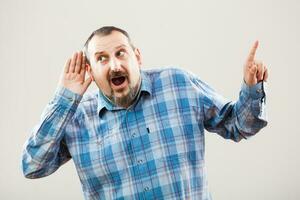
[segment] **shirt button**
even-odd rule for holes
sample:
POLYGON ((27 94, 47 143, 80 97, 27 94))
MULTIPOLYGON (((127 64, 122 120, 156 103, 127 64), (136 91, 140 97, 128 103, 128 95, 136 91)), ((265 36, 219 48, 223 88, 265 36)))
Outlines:
POLYGON ((148 191, 149 189, 149 187, 145 187, 144 190, 144 191, 148 191))
POLYGON ((133 132, 132 137, 135 137, 137 135, 134 133, 133 132))
POLYGON ((261 93, 262 91, 262 89, 257 89, 256 91, 257 93, 261 93))
POLYGON ((102 141, 97 141, 97 145, 101 145, 102 141))
POLYGON ((138 160, 138 163, 141 164, 143 163, 143 160, 138 160))

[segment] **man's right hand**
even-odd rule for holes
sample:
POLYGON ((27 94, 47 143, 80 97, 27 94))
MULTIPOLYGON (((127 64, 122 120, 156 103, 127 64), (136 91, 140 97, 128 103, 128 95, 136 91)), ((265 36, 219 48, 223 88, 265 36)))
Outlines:
POLYGON ((64 70, 61 77, 60 84, 62 86, 70 90, 75 93, 80 94, 78 95, 83 95, 93 80, 92 77, 87 77, 89 78, 85 79, 85 75, 87 71, 86 60, 85 56, 83 56, 83 52, 81 51, 78 53, 74 53, 73 57, 68 59, 64 67, 64 70))

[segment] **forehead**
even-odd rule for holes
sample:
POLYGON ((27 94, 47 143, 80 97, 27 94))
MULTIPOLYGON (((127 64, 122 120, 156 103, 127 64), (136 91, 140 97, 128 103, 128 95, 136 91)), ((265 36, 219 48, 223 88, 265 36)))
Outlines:
POLYGON ((130 47, 130 45, 127 37, 121 33, 117 31, 113 31, 111 34, 104 36, 99 35, 95 35, 91 40, 88 47, 88 51, 93 54, 96 52, 102 52, 111 51, 117 47, 124 45, 130 47))

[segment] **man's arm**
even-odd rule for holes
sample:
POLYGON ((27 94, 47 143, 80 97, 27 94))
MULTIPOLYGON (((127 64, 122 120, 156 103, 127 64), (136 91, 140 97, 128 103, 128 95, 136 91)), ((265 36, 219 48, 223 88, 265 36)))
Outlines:
POLYGON ((71 157, 64 141, 64 131, 66 126, 72 118, 81 99, 81 96, 72 92, 65 88, 60 88, 56 93, 53 101, 50 102, 43 113, 39 124, 34 127, 31 135, 24 145, 23 149, 22 162, 22 167, 25 177, 30 178, 38 178, 43 177, 49 175, 55 171, 63 164, 68 161, 71 157))
POLYGON ((64 68, 58 89, 53 100, 47 106, 38 125, 33 130, 31 135, 24 145, 22 157, 22 167, 25 177, 30 178, 40 178, 49 175, 58 169, 63 164, 68 161, 71 157, 67 147, 64 141, 64 134, 66 126, 70 123, 84 92, 86 91, 92 80, 90 77, 85 79, 86 66, 85 59, 82 54, 82 52, 74 54, 73 58, 68 60, 65 65, 64 68))
POLYGON ((239 99, 235 102, 229 101, 220 95, 218 93, 205 83, 197 79, 197 85, 201 86, 201 90, 203 93, 201 100, 202 109, 203 115, 204 120, 203 121, 205 129, 211 132, 214 132, 220 135, 226 139, 230 139, 237 142, 242 139, 246 139, 254 135, 261 129, 267 125, 266 112, 266 99, 264 87, 264 83, 260 82, 253 86, 249 86, 245 83, 243 83, 242 88, 240 92, 239 99))
POLYGON ((267 68, 260 62, 254 60, 256 50, 258 46, 258 42, 256 41, 251 50, 244 67, 244 81, 240 93, 238 101, 234 102, 230 102, 217 93, 205 83, 198 79, 194 79, 195 84, 201 89, 202 96, 201 101, 204 120, 204 125, 207 130, 211 132, 215 132, 227 139, 231 139, 237 142, 244 138, 245 139, 250 137, 257 133, 261 129, 267 125, 265 106, 266 102, 266 94, 264 86, 264 81, 266 81, 268 76, 267 68))

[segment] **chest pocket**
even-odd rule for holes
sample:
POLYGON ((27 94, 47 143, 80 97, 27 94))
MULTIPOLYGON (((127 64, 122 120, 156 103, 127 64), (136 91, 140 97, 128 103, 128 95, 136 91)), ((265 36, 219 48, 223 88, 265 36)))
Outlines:
POLYGON ((77 152, 72 155, 79 176, 84 188, 97 188, 109 181, 106 170, 103 165, 102 152, 103 141, 96 136, 92 136, 92 137, 84 139, 85 140, 79 139, 77 140, 72 152, 77 152), (96 180, 92 182, 88 180, 96 180), (97 184, 95 185, 89 185, 91 184, 97 184))
POLYGON ((67 137, 69 142, 69 149, 76 167, 79 176, 85 190, 87 190, 90 188, 96 188, 100 187, 104 184, 109 182, 109 178, 108 173, 105 167, 105 163, 103 157, 103 143, 105 138, 99 134, 98 129, 92 126, 86 126, 86 124, 95 124, 93 123, 88 123, 82 119, 77 121, 74 125, 78 131, 74 132, 74 134, 67 137), (89 181, 93 179, 95 181, 89 181))
POLYGON ((200 154, 199 147, 203 145, 203 136, 201 136, 201 132, 199 129, 197 118, 197 114, 193 107, 181 108, 174 107, 172 108, 168 108, 167 114, 161 113, 154 113, 155 116, 151 118, 156 118, 157 120, 153 121, 149 118, 149 126, 149 137, 151 142, 157 146, 154 150, 154 154, 155 158, 158 162, 158 164, 165 165, 165 164, 176 167, 177 166, 184 162, 189 162, 193 164, 194 160, 199 159, 200 154))

